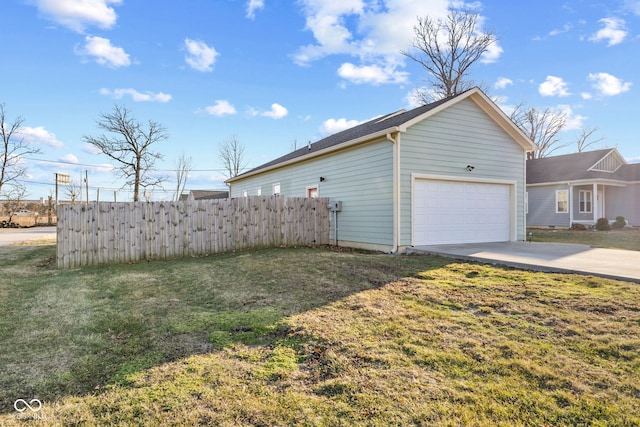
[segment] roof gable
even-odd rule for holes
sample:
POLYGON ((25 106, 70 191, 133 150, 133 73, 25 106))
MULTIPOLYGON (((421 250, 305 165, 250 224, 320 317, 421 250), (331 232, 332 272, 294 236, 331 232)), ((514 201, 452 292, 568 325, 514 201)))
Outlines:
POLYGON ((629 181, 635 173, 635 165, 628 165, 624 159, 615 148, 609 148, 594 151, 568 154, 527 160, 527 184, 537 184, 584 180, 607 179, 629 181))
POLYGON ((361 124, 329 136, 264 164, 226 181, 231 182, 264 171, 296 162, 301 161, 339 149, 385 137, 386 133, 405 132, 407 128, 465 99, 472 99, 520 145, 527 151, 536 150, 536 146, 479 88, 473 88, 457 95, 427 104, 408 111, 401 110, 373 119, 361 124))

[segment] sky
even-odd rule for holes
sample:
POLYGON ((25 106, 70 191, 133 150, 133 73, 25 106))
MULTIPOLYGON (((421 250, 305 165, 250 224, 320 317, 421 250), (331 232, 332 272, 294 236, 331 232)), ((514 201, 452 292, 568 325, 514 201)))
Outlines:
POLYGON ((417 17, 444 18, 449 7, 466 7, 479 14, 482 30, 495 30, 498 40, 471 69, 470 78, 482 84, 507 114, 518 104, 567 113, 567 123, 560 137, 564 147, 553 154, 576 152, 575 141, 583 129, 595 130, 592 140, 599 140, 591 149, 614 147, 630 162, 640 162, 640 143, 637 132, 640 80, 640 0, 543 0, 532 2, 489 0, 464 3, 458 0, 155 0, 1 0, 0 9, 4 24, 0 36, 3 58, 0 68, 0 98, 9 122, 19 116, 25 118, 20 137, 42 152, 25 157, 27 198, 37 199, 55 194, 55 173, 68 173, 76 183, 87 176, 90 200, 132 200, 132 190, 123 186, 109 158, 85 142, 85 137, 104 134, 96 125, 100 115, 113 112, 114 106, 125 106, 142 125, 151 120, 165 127, 170 137, 152 147, 165 157, 156 164, 156 174, 168 177, 163 189, 157 188, 148 196, 154 200, 171 200, 175 191, 176 160, 183 154, 193 161, 186 189, 226 189, 224 171, 218 157, 220 143, 235 137, 245 148, 246 168, 254 167, 348 127, 396 110, 416 108, 415 92, 429 83, 423 68, 400 53, 410 49, 417 17))

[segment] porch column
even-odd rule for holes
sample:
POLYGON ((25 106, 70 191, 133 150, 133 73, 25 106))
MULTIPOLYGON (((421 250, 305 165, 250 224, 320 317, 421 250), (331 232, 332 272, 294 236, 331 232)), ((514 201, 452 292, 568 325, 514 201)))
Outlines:
POLYGON ((599 218, 598 205, 597 194, 597 190, 598 184, 594 182, 593 186, 592 197, 592 209, 594 218, 593 219, 595 224, 599 218))
POLYGON ((568 199, 569 217, 569 226, 570 228, 573 224, 573 186, 570 182, 568 185, 569 189, 568 199))

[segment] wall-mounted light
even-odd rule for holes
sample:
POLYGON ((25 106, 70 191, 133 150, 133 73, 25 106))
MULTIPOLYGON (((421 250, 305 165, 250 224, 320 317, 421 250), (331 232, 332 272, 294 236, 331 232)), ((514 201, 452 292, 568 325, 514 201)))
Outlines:
POLYGON ((475 167, 472 165, 468 164, 466 167, 466 170, 469 172, 473 171, 475 167))
POLYGON ((321 183, 322 182, 326 181, 326 177, 321 176, 319 179, 321 183))

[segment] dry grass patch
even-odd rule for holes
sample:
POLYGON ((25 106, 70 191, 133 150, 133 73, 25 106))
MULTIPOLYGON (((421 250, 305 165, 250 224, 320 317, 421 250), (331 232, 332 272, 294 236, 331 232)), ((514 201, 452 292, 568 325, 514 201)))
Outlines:
MULTIPOLYGON (((422 256, 398 257, 307 249, 273 249, 213 258, 148 263, 63 273, 85 292, 75 298, 76 313, 93 313, 78 320, 82 327, 65 324, 74 333, 59 342, 58 352, 71 341, 80 345, 55 359, 68 383, 64 386, 48 373, 20 357, 9 334, 3 334, 1 346, 9 344, 13 367, 41 382, 31 391, 46 402, 39 414, 41 425, 352 425, 507 425, 640 425, 640 289, 634 284, 584 276, 533 273, 422 256), (82 389, 73 369, 83 360, 90 366, 84 371, 89 388, 82 389), (98 348, 102 358, 117 361, 97 366, 83 346, 98 348)), ((10 407, 0 418, 0 425, 21 424, 10 407)), ((4 381, 0 391, 23 392, 18 382, 4 381)), ((73 309, 58 302, 58 309, 72 316, 73 309)), ((26 348, 47 337, 28 338, 26 348)), ((35 357, 45 350, 23 349, 35 357)))
POLYGON ((614 229, 607 231, 585 230, 553 229, 532 228, 527 230, 527 234, 532 233, 533 241, 544 242, 567 243, 584 244, 594 247, 618 249, 640 251, 640 228, 626 228, 618 230, 614 229))

